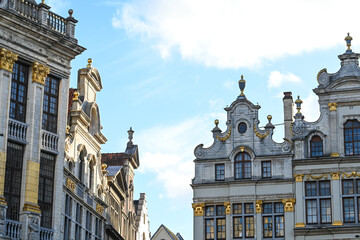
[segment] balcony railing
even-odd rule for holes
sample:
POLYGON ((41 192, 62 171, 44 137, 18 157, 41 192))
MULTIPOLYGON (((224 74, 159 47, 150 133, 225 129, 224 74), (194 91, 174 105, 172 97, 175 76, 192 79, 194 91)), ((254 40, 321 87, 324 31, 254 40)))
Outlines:
POLYGON ((66 22, 65 18, 62 17, 52 12, 49 12, 48 15, 47 22, 48 20, 48 25, 50 28, 63 34, 66 34, 66 22))
POLYGON ((17 221, 9 220, 7 218, 6 223, 6 237, 12 240, 20 240, 20 236, 22 224, 21 223, 17 221))
POLYGON ((59 135, 53 133, 45 130, 42 130, 41 133, 41 145, 43 149, 54 152, 58 153, 58 143, 59 135))
POLYGON ((22 0, 16 0, 15 3, 15 10, 21 15, 31 19, 32 20, 37 22, 38 20, 38 7, 35 5, 29 2, 22 0))
POLYGON ((40 227, 40 240, 53 240, 54 230, 46 228, 40 227))
POLYGON ((13 119, 9 119, 9 123, 8 135, 9 139, 26 143, 26 135, 27 129, 29 125, 25 123, 13 119))

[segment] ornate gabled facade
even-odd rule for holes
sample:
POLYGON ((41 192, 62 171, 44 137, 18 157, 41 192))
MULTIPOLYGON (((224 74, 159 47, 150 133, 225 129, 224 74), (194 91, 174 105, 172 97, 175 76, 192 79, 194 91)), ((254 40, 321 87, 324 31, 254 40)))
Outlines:
POLYGON ((360 55, 351 51, 351 37, 347 35, 346 40, 348 48, 345 53, 339 56, 341 67, 337 73, 330 74, 324 69, 320 71, 317 77, 319 85, 313 91, 318 95, 321 115, 316 122, 306 122, 301 112, 302 101, 299 96, 295 103, 297 113, 293 113, 294 104, 291 92, 284 92, 284 122, 285 134, 283 143, 278 143, 272 140, 273 131, 275 127, 271 122, 272 117, 268 115, 268 122, 263 129, 259 128, 258 110, 261 108, 247 100, 244 94, 245 82, 242 76, 239 85, 241 94, 227 109, 227 129, 224 133, 219 129, 217 119, 213 131, 214 143, 208 148, 204 148, 202 144, 195 148, 195 176, 192 182, 194 218, 194 239, 314 239, 354 239, 360 235, 360 163, 358 159, 360 152, 360 69, 358 63, 360 55))
POLYGON ((162 223, 155 233, 151 238, 151 240, 183 240, 183 239, 180 233, 177 233, 176 235, 169 229, 164 225, 162 223))
POLYGON ((32 0, 1 0, 0 5, 0 239, 62 239, 62 225, 63 219, 56 217, 61 215, 63 196, 62 189, 55 186, 62 186, 63 172, 65 154, 64 145, 65 137, 69 81, 71 65, 71 60, 84 51, 83 47, 79 46, 74 34, 77 21, 72 15, 73 11, 69 9, 69 17, 62 17, 50 11, 50 7, 43 1, 39 4, 32 0))
MULTIPOLYGON (((106 229, 106 239, 120 239, 133 240, 137 239, 138 232, 139 228, 137 212, 138 205, 135 204, 134 199, 134 181, 135 171, 140 165, 139 159, 138 146, 133 144, 132 140, 134 131, 130 128, 128 132, 129 138, 125 152, 121 153, 103 153, 102 158, 103 168, 109 172, 107 179, 109 187, 109 190, 106 196, 107 202, 109 206, 107 210, 106 209, 108 221, 106 229)), ((144 198, 139 200, 143 202, 144 198)))
POLYGON ((69 94, 69 107, 68 126, 65 143, 65 150, 66 154, 64 166, 63 191, 63 208, 61 213, 57 213, 63 215, 62 219, 63 239, 104 239, 104 228, 106 220, 105 210, 107 206, 105 202, 105 194, 108 188, 106 179, 106 175, 101 165, 101 147, 107 140, 101 132, 101 125, 99 108, 96 102, 96 95, 102 88, 101 79, 98 70, 91 65, 91 59, 89 59, 87 67, 78 71, 78 84, 77 89, 70 89, 69 94))

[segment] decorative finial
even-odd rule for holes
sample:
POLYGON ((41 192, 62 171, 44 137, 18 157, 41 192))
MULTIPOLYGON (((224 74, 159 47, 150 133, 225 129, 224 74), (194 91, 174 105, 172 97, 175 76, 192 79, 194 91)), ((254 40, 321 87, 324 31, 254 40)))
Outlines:
POLYGON ((243 93, 244 91, 246 82, 242 74, 241 77, 241 78, 238 82, 241 93, 238 97, 237 99, 246 99, 245 94, 243 93))
POLYGON ((68 124, 66 127, 66 135, 69 135, 70 133, 70 126, 68 124))
POLYGON ((218 127, 219 121, 218 119, 215 119, 214 124, 215 122, 216 127, 218 127))
POLYGON ((126 132, 128 132, 128 136, 129 142, 127 142, 132 144, 133 135, 134 131, 133 132, 132 127, 130 127, 130 129, 126 132))
POLYGON ((351 42, 353 39, 350 35, 349 33, 348 33, 345 39, 347 47, 348 47, 346 51, 346 53, 352 53, 352 51, 350 47, 351 47, 351 42))
POLYGON ((45 0, 42 0, 42 4, 45 4, 45 0))
POLYGON ((68 10, 69 16, 71 18, 72 18, 73 10, 71 9, 68 10))
POLYGON ((74 95, 73 100, 78 100, 78 95, 80 94, 76 91, 72 94, 74 95))
POLYGON ((87 68, 91 68, 92 67, 91 63, 92 65, 92 59, 90 58, 88 58, 88 63, 87 68))
POLYGON ((267 118, 269 122, 270 123, 271 123, 272 117, 272 115, 268 115, 267 118))
POLYGON ((272 117, 272 115, 268 115, 267 117, 268 121, 269 121, 265 127, 265 129, 269 130, 270 129, 274 129, 275 128, 273 124, 271 123, 272 117))
POLYGON ((300 96, 297 97, 299 98, 295 101, 296 107, 297 111, 298 110, 297 114, 301 114, 300 109, 301 111, 301 105, 303 102, 300 98, 300 96))

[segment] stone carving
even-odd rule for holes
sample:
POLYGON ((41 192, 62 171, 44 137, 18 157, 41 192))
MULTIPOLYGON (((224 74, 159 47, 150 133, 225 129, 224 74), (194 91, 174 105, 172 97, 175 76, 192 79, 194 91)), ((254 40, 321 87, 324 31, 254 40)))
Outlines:
POLYGON ((285 212, 293 212, 294 210, 295 199, 294 198, 292 199, 283 199, 282 202, 284 204, 284 208, 285 212))
POLYGON ((329 110, 332 111, 336 111, 337 109, 337 103, 333 102, 329 103, 328 104, 329 110))
POLYGON ((203 148, 204 145, 203 144, 199 144, 195 149, 194 151, 194 155, 198 158, 200 158, 204 157, 204 153, 203 148))
POLYGON ((29 235, 28 233, 29 238, 27 239, 32 240, 39 239, 39 217, 35 216, 29 216, 29 223, 28 227, 29 229, 29 235))
POLYGON ((256 200, 256 213, 262 213, 263 207, 263 201, 261 200, 256 200))
POLYGON ((328 75, 327 70, 325 67, 324 69, 320 70, 317 76, 317 80, 320 85, 327 85, 329 81, 329 75, 328 77, 329 73, 328 75))
POLYGON ((203 216, 204 214, 204 206, 206 206, 202 203, 193 203, 192 206, 194 210, 194 216, 203 216))
POLYGON ((231 206, 230 202, 224 202, 225 210, 225 212, 227 215, 231 214, 231 206))
POLYGON ((18 55, 10 51, 3 48, 0 48, 0 68, 12 72, 14 63, 18 59, 18 55))
POLYGON ((50 68, 44 65, 40 64, 36 62, 34 62, 32 68, 32 80, 33 82, 37 82, 44 85, 45 83, 45 79, 50 72, 50 68))
POLYGON ((231 133, 231 126, 229 126, 229 130, 227 134, 223 137, 216 136, 217 139, 224 142, 225 141, 230 137, 231 133))

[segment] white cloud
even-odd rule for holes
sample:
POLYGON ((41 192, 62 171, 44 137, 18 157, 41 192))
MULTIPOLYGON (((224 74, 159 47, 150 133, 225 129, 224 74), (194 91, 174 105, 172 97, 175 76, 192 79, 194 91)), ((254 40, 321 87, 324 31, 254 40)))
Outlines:
POLYGON ((301 81, 301 79, 297 76, 292 73, 283 74, 278 71, 272 71, 270 74, 268 82, 268 88, 276 88, 280 87, 285 83, 300 83, 301 81))
POLYGON ((302 106, 301 111, 305 118, 303 119, 309 122, 317 121, 320 115, 320 109, 318 101, 318 96, 316 95, 311 91, 310 91, 308 96, 306 98, 302 99, 303 103, 302 106))
POLYGON ((156 184, 163 188, 163 192, 159 198, 165 197, 170 198, 186 198, 191 197, 192 191, 190 186, 191 180, 194 176, 194 166, 193 162, 194 158, 193 151, 198 144, 203 143, 207 146, 212 145, 212 135, 211 130, 214 126, 213 122, 215 118, 219 118, 221 123, 225 125, 225 121, 226 115, 213 113, 207 116, 197 116, 177 124, 164 126, 158 126, 151 128, 139 133, 136 138, 136 142, 141 148, 141 163, 139 171, 143 173, 154 173, 156 176, 156 184))
POLYGON ((254 0, 250 1, 228 0, 219 1, 215 0, 155 0, 151 1, 141 0, 133 0, 122 5, 113 17, 113 27, 123 29, 131 35, 139 34, 147 39, 158 49, 162 57, 167 58, 174 51, 179 52, 183 59, 198 62, 208 66, 223 68, 253 67, 286 55, 292 55, 307 51, 332 47, 338 44, 343 44, 345 49, 344 39, 347 30, 356 40, 359 35, 357 14, 349 14, 349 6, 353 9, 359 9, 360 1, 350 0, 345 3, 339 0, 319 0, 315 1, 305 0, 276 0, 272 1, 266 0, 254 0))

